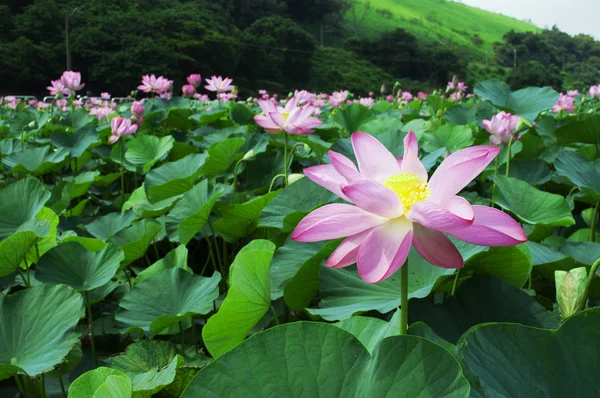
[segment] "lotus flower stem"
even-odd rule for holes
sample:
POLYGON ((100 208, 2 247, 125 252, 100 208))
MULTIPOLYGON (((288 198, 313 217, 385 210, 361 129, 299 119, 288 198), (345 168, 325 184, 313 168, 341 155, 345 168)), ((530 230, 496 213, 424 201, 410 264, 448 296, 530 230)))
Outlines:
POLYGON ((97 367, 97 360, 95 348, 95 340, 93 326, 93 320, 91 308, 91 303, 89 299, 89 295, 87 291, 85 293, 85 300, 87 312, 88 324, 88 328, 91 346, 93 362, 97 367))
POLYGON ((67 395, 65 386, 61 376, 58 377, 62 393, 64 398, 67 398, 67 395))
POLYGON ((232 192, 231 196, 230 203, 233 204, 235 196, 236 191, 237 181, 238 170, 239 166, 244 159, 240 159, 236 164, 234 170, 234 176, 232 188, 232 192))
POLYGON ((284 133, 284 186, 287 187, 288 185, 288 165, 287 156, 288 138, 287 133, 284 133))
POLYGON ((277 313, 276 312, 272 304, 270 307, 272 314, 274 320, 276 325, 280 325, 280 324, 277 313))
POLYGON ((401 290, 401 301, 400 308, 401 312, 400 317, 400 335, 405 335, 407 331, 408 325, 408 277, 409 279, 408 270, 408 261, 406 261, 404 265, 400 268, 401 290))
POLYGON ((600 264, 600 258, 598 258, 593 264, 590 270, 587 281, 586 282, 584 293, 579 307, 579 311, 582 311, 585 307, 586 302, 587 302, 589 290, 592 281, 600 264))
POLYGON ((192 336, 192 340, 194 347, 196 353, 198 353, 198 347, 196 333, 195 321, 193 315, 191 321, 192 336))
POLYGON ((124 144, 122 140, 120 142, 120 165, 121 177, 120 175, 121 183, 121 191, 123 195, 125 194, 124 175, 124 144))
POLYGON ((40 376, 41 386, 42 398, 47 398, 48 396, 46 389, 45 376, 45 375, 43 372, 40 376))
POLYGON ((182 321, 181 321, 178 323, 179 327, 179 331, 180 345, 182 350, 183 350, 184 342, 183 325, 182 321))
POLYGON ((283 174, 276 174, 278 175, 274 176, 269 187, 268 193, 270 193, 272 191, 274 184, 277 179, 277 178, 281 177, 285 177, 285 175, 283 174))
POLYGON ((454 296, 455 294, 456 288, 458 284, 459 279, 461 270, 461 268, 458 268, 456 274, 455 273, 455 278, 453 284, 451 294, 451 296, 454 296))
POLYGON ((498 159, 496 156, 495 160, 494 173, 494 178, 492 188, 492 207, 495 207, 495 195, 496 183, 496 179, 498 168, 498 159))
POLYGON ((514 135, 511 135, 510 139, 507 146, 507 150, 506 167, 506 172, 505 174, 508 178, 509 174, 509 170, 511 157, 511 147, 514 135))
POLYGON ((22 382, 21 384, 20 376, 17 374, 14 375, 15 381, 19 390, 23 396, 26 396, 25 390, 23 384, 22 382))
POLYGON ((600 205, 600 201, 598 201, 594 209, 592 216, 591 225, 590 224, 591 229, 590 234, 590 240, 591 242, 595 242, 596 227, 597 223, 598 213, 600 205))

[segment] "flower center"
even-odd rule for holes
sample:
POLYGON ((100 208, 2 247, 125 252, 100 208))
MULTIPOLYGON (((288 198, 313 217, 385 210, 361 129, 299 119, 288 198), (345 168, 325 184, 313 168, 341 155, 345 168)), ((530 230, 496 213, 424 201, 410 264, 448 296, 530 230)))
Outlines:
POLYGON ((396 193, 403 207, 405 214, 409 212, 412 206, 417 203, 428 198, 431 193, 431 191, 426 182, 421 181, 415 174, 399 174, 389 177, 384 183, 384 185, 396 193))
POLYGON ((285 122, 287 122, 289 116, 289 112, 281 112, 281 116, 282 115, 285 122))

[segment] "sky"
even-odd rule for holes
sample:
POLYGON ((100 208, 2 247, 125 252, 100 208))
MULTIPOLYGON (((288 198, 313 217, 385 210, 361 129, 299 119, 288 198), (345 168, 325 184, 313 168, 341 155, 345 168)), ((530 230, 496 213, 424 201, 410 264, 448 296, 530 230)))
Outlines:
POLYGON ((573 35, 581 33, 589 34, 600 41, 600 0, 458 0, 463 3, 523 20, 531 19, 534 24, 542 28, 557 25, 559 29, 573 35))

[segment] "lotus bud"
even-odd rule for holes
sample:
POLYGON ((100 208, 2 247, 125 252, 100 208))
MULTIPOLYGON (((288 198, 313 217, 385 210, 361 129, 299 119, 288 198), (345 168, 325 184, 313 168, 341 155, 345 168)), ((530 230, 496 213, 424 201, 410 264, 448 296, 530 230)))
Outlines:
POLYGON ((568 271, 556 270, 555 274, 556 294, 560 316, 564 320, 577 313, 580 309, 580 305, 584 299, 585 290, 587 275, 587 271, 585 267, 580 267, 568 271))
POLYGON ((288 176, 288 185, 290 185, 298 181, 303 178, 304 178, 304 174, 294 173, 288 176))
POLYGON ((250 149, 243 157, 242 159, 246 161, 253 159, 255 156, 255 151, 252 149, 250 149))
POLYGON ((28 125, 28 127, 32 129, 34 128, 36 124, 35 121, 31 121, 28 125))
POLYGON ((382 95, 385 94, 386 90, 386 85, 384 84, 382 84, 380 91, 382 95))
POLYGON ((532 124, 528 121, 525 119, 521 117, 518 122, 517 125, 515 132, 518 133, 525 131, 532 127, 532 124))

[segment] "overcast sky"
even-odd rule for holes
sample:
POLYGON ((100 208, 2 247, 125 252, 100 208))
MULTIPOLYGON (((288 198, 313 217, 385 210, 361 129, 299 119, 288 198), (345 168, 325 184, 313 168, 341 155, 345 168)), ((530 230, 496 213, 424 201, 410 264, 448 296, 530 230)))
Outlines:
POLYGON ((462 3, 510 16, 519 19, 531 19, 534 24, 542 28, 556 25, 562 30, 572 35, 580 33, 589 34, 600 40, 600 0, 461 0, 462 3))

